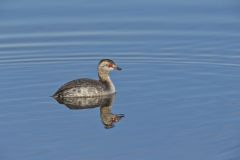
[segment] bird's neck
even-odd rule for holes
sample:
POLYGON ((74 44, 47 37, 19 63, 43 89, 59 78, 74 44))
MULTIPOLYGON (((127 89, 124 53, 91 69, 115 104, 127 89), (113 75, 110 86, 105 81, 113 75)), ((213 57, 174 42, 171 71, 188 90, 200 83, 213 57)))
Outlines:
POLYGON ((109 92, 114 93, 115 93, 115 87, 111 79, 110 80, 109 72, 105 72, 100 70, 98 71, 99 81, 100 81, 107 86, 106 87, 106 88, 109 92))

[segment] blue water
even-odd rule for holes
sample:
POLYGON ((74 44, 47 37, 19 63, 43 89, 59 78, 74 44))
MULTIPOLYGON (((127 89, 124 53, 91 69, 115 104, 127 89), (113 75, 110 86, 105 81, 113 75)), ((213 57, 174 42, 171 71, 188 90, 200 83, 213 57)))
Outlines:
POLYGON ((7 160, 23 159, 28 160, 74 160, 85 159, 90 160, 109 159, 120 160, 124 159, 129 160, 161 159, 168 160, 240 160, 240 83, 240 21, 239 2, 234 0, 204 0, 200 1, 154 0, 90 1, 78 0, 58 1, 2 0, 0 4, 0 78, 1 97, 0 118, 0 160, 7 160), (97 79, 97 64, 101 58, 111 58, 124 70, 110 74, 118 92, 112 107, 112 112, 125 115, 113 128, 105 129, 101 121, 100 108, 70 110, 65 105, 60 104, 50 97, 61 85, 71 80, 83 77, 97 79))

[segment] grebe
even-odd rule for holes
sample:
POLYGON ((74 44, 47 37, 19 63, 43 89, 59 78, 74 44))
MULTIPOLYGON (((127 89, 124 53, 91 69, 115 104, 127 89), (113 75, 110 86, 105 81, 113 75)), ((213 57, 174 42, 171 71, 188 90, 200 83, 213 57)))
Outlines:
POLYGON ((109 59, 103 59, 99 62, 98 67, 98 74, 99 80, 88 79, 86 78, 79 79, 73 80, 67 83, 62 86, 55 92, 53 96, 54 98, 61 97, 94 97, 108 95, 114 94, 116 92, 115 87, 112 81, 111 80, 109 75, 112 70, 122 70, 115 62, 109 59))

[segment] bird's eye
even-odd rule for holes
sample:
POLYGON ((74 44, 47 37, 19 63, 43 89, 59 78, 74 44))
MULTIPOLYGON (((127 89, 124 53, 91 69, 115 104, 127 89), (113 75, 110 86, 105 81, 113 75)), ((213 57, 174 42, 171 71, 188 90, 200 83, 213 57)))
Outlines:
POLYGON ((108 67, 111 68, 113 67, 113 64, 108 64, 108 67))

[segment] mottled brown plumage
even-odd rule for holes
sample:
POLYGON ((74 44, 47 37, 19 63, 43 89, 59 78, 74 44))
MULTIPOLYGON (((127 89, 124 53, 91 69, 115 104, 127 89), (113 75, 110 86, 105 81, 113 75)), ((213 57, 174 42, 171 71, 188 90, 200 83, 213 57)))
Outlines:
POLYGON ((57 93, 54 93, 53 97, 63 96, 64 98, 63 92, 74 88, 80 88, 78 87, 85 88, 86 88, 90 86, 94 87, 99 92, 103 92, 106 88, 106 86, 101 82, 97 80, 94 80, 86 78, 81 78, 83 79, 79 79, 73 80, 65 84, 59 88, 56 92, 57 93))

